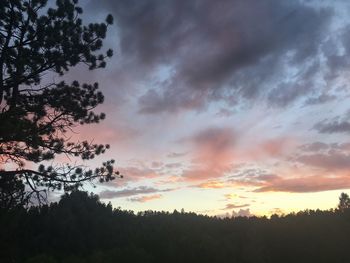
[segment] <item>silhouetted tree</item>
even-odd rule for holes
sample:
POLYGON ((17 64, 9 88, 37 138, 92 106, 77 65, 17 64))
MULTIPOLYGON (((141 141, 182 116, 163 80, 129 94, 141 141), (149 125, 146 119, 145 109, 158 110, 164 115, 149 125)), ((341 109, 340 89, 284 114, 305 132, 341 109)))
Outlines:
POLYGON ((81 19, 82 8, 77 5, 78 0, 57 0, 55 7, 47 7, 47 0, 2 0, 0 4, 0 193, 0 206, 10 206, 14 203, 28 201, 29 195, 35 192, 40 199, 41 189, 68 189, 77 188, 83 181, 99 178, 101 182, 114 179, 113 160, 107 161, 98 168, 92 170, 80 165, 68 166, 41 165, 36 169, 28 169, 26 163, 37 163, 54 159, 56 155, 63 154, 87 160, 105 152, 109 145, 96 144, 88 141, 73 141, 65 134, 77 125, 96 123, 105 118, 104 113, 98 114, 92 110, 103 101, 104 97, 98 89, 98 84, 80 84, 77 80, 70 83, 48 81, 50 74, 63 75, 78 64, 86 64, 90 70, 106 67, 105 58, 112 56, 112 49, 102 53, 97 53, 102 47, 102 41, 105 37, 108 25, 112 24, 114 18, 109 14, 104 23, 92 23, 84 26, 81 19), (8 165, 6 170, 4 164, 8 165))
POLYGON ((341 193, 340 197, 339 198, 339 202, 338 207, 339 211, 343 212, 350 209, 350 200, 349 195, 345 193, 341 193))

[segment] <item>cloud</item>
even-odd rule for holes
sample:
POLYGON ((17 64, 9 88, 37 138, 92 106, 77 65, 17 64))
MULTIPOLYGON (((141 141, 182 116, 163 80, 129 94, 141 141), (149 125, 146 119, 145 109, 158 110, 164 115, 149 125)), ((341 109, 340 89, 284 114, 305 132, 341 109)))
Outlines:
POLYGON ((317 132, 326 134, 341 133, 350 133, 350 110, 348 110, 348 111, 341 115, 335 117, 330 120, 326 119, 325 119, 317 123, 313 126, 313 129, 319 131, 317 132))
POLYGON ((203 149, 209 150, 211 155, 212 153, 219 154, 220 152, 224 152, 230 149, 235 143, 235 132, 231 128, 217 127, 210 127, 200 131, 188 139, 196 146, 203 149))
POLYGON ((128 201, 135 202, 140 202, 142 203, 147 202, 158 199, 162 198, 162 195, 158 194, 154 194, 156 195, 151 195, 136 197, 128 198, 128 201))
POLYGON ((333 171, 340 170, 346 170, 350 169, 350 154, 336 151, 330 151, 327 153, 319 153, 297 156, 296 161, 304 164, 308 166, 314 166, 312 167, 322 168, 330 171, 333 170, 333 171))
POLYGON ((318 152, 322 150, 326 150, 329 149, 330 146, 328 144, 321 142, 313 142, 315 143, 305 144, 299 147, 303 152, 318 152))
MULTIPOLYGON (((252 168, 253 169, 247 169, 232 171, 230 176, 224 176, 218 180, 211 180, 199 183, 191 186, 206 189, 220 189, 227 188, 248 187, 253 188, 262 187, 271 182, 279 178, 279 176, 268 172, 264 170, 252 168)), ((231 194, 225 195, 225 199, 228 200, 239 198, 247 198, 239 195, 231 194)))
MULTIPOLYGON (((237 170, 230 176, 220 182, 222 186, 233 187, 242 186, 252 188, 252 192, 282 192, 301 193, 316 192, 340 189, 345 189, 350 188, 350 174, 346 171, 348 171, 349 164, 343 167, 331 168, 321 160, 317 163, 320 167, 332 170, 331 174, 326 171, 321 171, 316 175, 309 175, 309 171, 302 176, 297 174, 290 175, 289 173, 278 175, 262 169, 252 168, 237 170)), ((331 144, 331 147, 344 149, 348 144, 331 144)), ((227 200, 235 199, 237 195, 225 195, 227 200)))
POLYGON ((152 168, 160 168, 164 166, 164 163, 159 161, 153 161, 151 165, 152 168))
POLYGON ((247 186, 255 187, 254 192, 288 192, 301 193, 316 192, 340 189, 345 189, 350 188, 350 175, 348 172, 350 168, 350 143, 331 143, 327 144, 322 142, 315 142, 306 144, 300 146, 295 156, 287 160, 291 163, 302 164, 304 165, 297 170, 293 169, 293 172, 278 175, 259 169, 245 169, 236 172, 230 177, 230 182, 243 183, 247 186), (313 171, 311 176, 309 170, 313 171), (290 173, 294 173, 291 177, 290 173))
POLYGON ((285 153, 294 147, 295 143, 295 139, 294 139, 290 137, 278 137, 276 138, 268 139, 262 142, 255 145, 249 153, 251 156, 255 156, 257 157, 261 156, 278 157, 282 156, 285 153))
POLYGON ((350 143, 346 142, 340 143, 324 143, 319 141, 317 142, 302 145, 298 148, 299 152, 298 152, 293 156, 288 159, 288 161, 297 163, 298 164, 302 164, 306 167, 316 168, 319 171, 327 172, 328 173, 332 172, 333 174, 342 173, 346 171, 350 168, 350 143))
POLYGON ((278 176, 270 172, 263 169, 255 168, 249 168, 245 169, 239 169, 235 171, 232 175, 227 178, 229 178, 229 182, 239 182, 253 183, 255 184, 260 182, 264 182, 273 180, 278 177, 278 176))
POLYGON ((221 108, 216 114, 216 116, 221 117, 230 117, 236 113, 234 110, 230 110, 225 108, 221 108))
POLYGON ((247 197, 235 194, 226 194, 224 195, 225 199, 225 200, 229 200, 240 199, 247 199, 247 197))
POLYGON ((250 217, 254 216, 250 211, 250 209, 248 208, 246 209, 240 209, 237 213, 236 211, 232 211, 232 217, 250 217))
POLYGON ((224 188, 229 186, 224 182, 216 181, 207 181, 209 182, 204 182, 197 185, 194 185, 197 187, 207 189, 219 189, 224 188))
POLYGON ((337 97, 335 95, 325 94, 327 93, 323 93, 318 96, 314 97, 310 97, 305 101, 305 105, 317 105, 322 104, 336 100, 337 97))
POLYGON ((130 183, 134 183, 139 182, 143 180, 147 180, 158 179, 162 178, 166 175, 165 172, 168 172, 170 168, 166 167, 166 163, 160 162, 156 162, 152 161, 148 162, 141 161, 137 159, 127 160, 125 167, 124 165, 117 166, 117 170, 123 175, 122 179, 112 181, 111 184, 118 187, 125 186, 130 183))
POLYGON ((228 203, 230 204, 226 204, 225 208, 221 209, 224 210, 229 210, 238 208, 242 208, 250 206, 249 204, 236 204, 228 203))
POLYGON ((319 175, 321 176, 309 176, 292 178, 284 179, 279 177, 269 182, 265 182, 265 185, 256 189, 254 192, 271 192, 269 191, 278 192, 291 192, 298 193, 317 192, 324 191, 350 188, 350 176, 336 176, 338 177, 325 176, 319 175))
MULTIPOLYGON (((275 175, 271 176, 261 177, 241 178, 231 179, 227 181, 205 183, 197 185, 197 187, 217 189, 215 188, 235 188, 239 186, 252 187, 252 191, 257 193, 268 192, 278 192, 301 193, 317 192, 341 189, 346 189, 350 188, 350 175, 347 174, 330 176, 320 174, 311 176, 306 175, 302 177, 284 177, 275 175)), ((225 195, 226 200, 230 200, 238 198, 246 198, 238 196, 225 195)))
POLYGON ((183 164, 179 162, 175 162, 177 163, 169 163, 165 164, 165 168, 170 169, 176 169, 182 167, 183 164))
POLYGON ((172 152, 168 154, 167 157, 170 158, 177 158, 185 156, 189 153, 185 152, 181 152, 181 153, 174 152, 172 152))
MULTIPOLYGON (((118 39, 120 50, 120 61, 132 69, 140 76, 151 75, 140 73, 150 71, 158 77, 156 83, 138 99, 139 112, 146 114, 170 113, 185 109, 190 110, 201 110, 213 101, 223 101, 236 104, 237 99, 255 99, 265 98, 270 105, 285 106, 301 97, 311 94, 315 88, 313 84, 315 75, 320 71, 320 55, 332 56, 321 48, 329 34, 329 29, 333 13, 330 8, 316 7, 306 4, 302 1, 247 0, 221 0, 214 3, 210 0, 197 1, 175 0, 158 1, 154 0, 136 1, 131 0, 110 1, 96 4, 91 0, 90 7, 91 12, 103 9, 114 14, 118 28, 118 39), (295 70, 292 78, 288 69, 288 65, 295 70)), ((345 45, 348 38, 344 37, 345 45)))
POLYGON ((349 153, 350 149, 349 143, 334 143, 328 144, 316 142, 314 143, 306 144, 299 147, 301 154, 291 159, 288 159, 288 162, 295 162, 304 164, 304 166, 298 170, 287 171, 283 174, 277 174, 273 172, 259 168, 244 168, 236 170, 225 180, 221 183, 232 187, 240 185, 253 188, 252 192, 286 192, 301 193, 316 192, 340 189, 346 189, 350 187, 350 174, 348 173, 350 166, 350 157, 349 153), (310 173, 310 168, 316 168, 317 172, 310 173))
POLYGON ((103 199, 110 199, 117 198, 126 197, 143 194, 149 194, 163 192, 167 192, 175 190, 173 189, 158 189, 150 187, 142 186, 134 188, 129 188, 117 191, 109 190, 105 190, 99 193, 100 198, 103 199))
POLYGON ((124 177, 123 180, 128 181, 137 181, 143 179, 148 179, 158 177, 159 175, 155 169, 154 168, 150 168, 142 164, 138 166, 129 166, 117 168, 124 177))
POLYGON ((231 170, 231 163, 234 158, 233 148, 235 144, 236 140, 235 132, 229 128, 221 128, 211 127, 200 131, 192 136, 183 140, 183 141, 191 144, 193 148, 193 154, 192 166, 188 169, 183 171, 183 177, 189 180, 200 180, 221 177, 227 172, 231 170))
POLYGON ((314 125, 314 129, 318 131, 320 133, 326 133, 330 134, 335 133, 350 133, 350 123, 349 121, 341 120, 337 120, 329 121, 323 120, 325 121, 318 122, 318 123, 314 125))
MULTIPOLYGON (((290 175, 290 171, 286 170, 284 174, 278 174, 259 168, 253 168, 231 169, 229 174, 223 173, 214 180, 207 180, 193 186, 206 189, 216 189, 240 187, 251 188, 253 192, 268 192, 272 191, 279 192, 290 192, 299 193, 316 192, 340 189, 345 189, 350 187, 350 176, 347 172, 350 168, 350 143, 333 143, 329 144, 318 142, 303 145, 298 148, 299 152, 295 157, 287 159, 291 164, 292 162, 305 165, 296 172, 305 174, 302 176, 299 174, 290 175), (310 175, 310 168, 317 168, 317 175, 310 175), (220 180, 216 179, 220 177, 220 180)), ((200 178, 201 174, 195 174, 200 178)), ((203 178, 206 179, 205 175, 203 178)))

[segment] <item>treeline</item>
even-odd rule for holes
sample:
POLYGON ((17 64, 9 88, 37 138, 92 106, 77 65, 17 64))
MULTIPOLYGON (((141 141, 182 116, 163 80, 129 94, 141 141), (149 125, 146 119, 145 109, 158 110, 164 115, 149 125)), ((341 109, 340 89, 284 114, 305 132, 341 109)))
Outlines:
POLYGON ((68 263, 150 262, 154 263, 189 262, 226 262, 251 263, 268 262, 284 263, 323 262, 350 262, 349 242, 350 232, 350 209, 340 209, 325 211, 305 211, 284 216, 274 216, 270 218, 244 217, 223 219, 176 211, 172 213, 151 211, 135 214, 130 211, 122 211, 100 202, 97 196, 77 191, 64 195, 58 203, 53 203, 48 206, 2 210, 0 214, 1 233, 0 248, 0 262, 41 263, 68 263))

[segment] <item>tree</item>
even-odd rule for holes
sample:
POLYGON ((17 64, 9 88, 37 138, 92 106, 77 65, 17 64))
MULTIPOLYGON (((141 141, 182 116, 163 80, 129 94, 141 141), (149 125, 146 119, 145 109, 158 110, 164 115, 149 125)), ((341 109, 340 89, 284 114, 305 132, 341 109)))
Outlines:
POLYGON ((80 84, 77 80, 71 83, 47 81, 47 74, 57 74, 62 76, 75 66, 85 64, 91 70, 106 67, 105 59, 113 55, 112 50, 100 51, 109 25, 113 24, 113 17, 108 15, 105 22, 83 25, 80 15, 83 11, 76 0, 57 0, 55 7, 47 7, 47 0, 3 0, 0 4, 0 194, 0 205, 6 207, 19 202, 27 202, 34 193, 40 199, 47 190, 63 189, 68 190, 81 186, 82 182, 98 178, 102 182, 111 180, 120 173, 114 171, 113 166, 114 160, 105 161, 99 168, 90 169, 82 165, 67 165, 61 166, 40 164, 37 169, 29 169, 27 164, 53 160, 58 155, 63 154, 84 160, 89 160, 105 152, 109 145, 96 144, 88 141, 72 141, 67 134, 77 125, 97 123, 105 118, 105 114, 92 111, 103 102, 104 97, 98 89, 98 83, 90 84, 80 84))
POLYGON ((338 210, 342 212, 346 211, 346 210, 350 209, 350 200, 349 195, 345 193, 341 193, 340 197, 339 198, 338 210))

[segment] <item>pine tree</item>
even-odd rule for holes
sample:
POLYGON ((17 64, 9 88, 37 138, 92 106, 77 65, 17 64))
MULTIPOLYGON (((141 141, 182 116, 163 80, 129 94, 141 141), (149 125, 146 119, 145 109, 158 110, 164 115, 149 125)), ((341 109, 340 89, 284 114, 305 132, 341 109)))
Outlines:
POLYGON ((105 114, 92 111, 105 100, 98 88, 98 84, 82 84, 77 81, 71 83, 61 82, 46 82, 44 74, 57 74, 62 76, 75 66, 85 64, 91 70, 106 67, 106 58, 113 56, 112 50, 101 52, 102 45, 109 25, 113 24, 113 17, 108 15, 105 22, 84 25, 80 16, 83 10, 75 0, 57 0, 54 7, 47 7, 47 0, 2 0, 0 4, 0 190, 1 206, 7 207, 15 203, 28 201, 33 193, 40 199, 48 189, 72 189, 80 186, 82 182, 96 178, 102 182, 111 180, 120 173, 115 173, 113 167, 114 160, 105 161, 99 168, 89 169, 81 165, 51 166, 38 165, 38 169, 29 169, 25 164, 53 160, 58 154, 63 154, 89 160, 105 152, 109 145, 96 144, 85 141, 78 142, 70 140, 66 134, 76 126, 100 122, 105 118, 105 114), (5 169, 5 163, 9 167, 14 169, 5 169))

